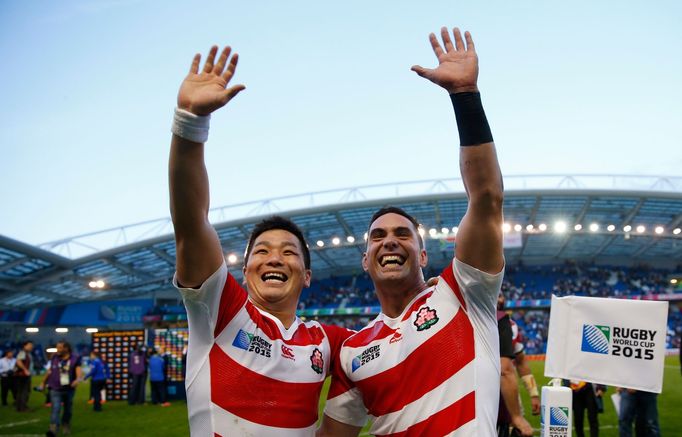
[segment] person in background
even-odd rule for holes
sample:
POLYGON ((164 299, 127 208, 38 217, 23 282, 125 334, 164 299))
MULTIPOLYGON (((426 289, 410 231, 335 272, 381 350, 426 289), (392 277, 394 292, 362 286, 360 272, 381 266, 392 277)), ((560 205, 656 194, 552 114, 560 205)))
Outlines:
POLYGON ((60 413, 63 405, 63 410, 61 420, 61 430, 63 435, 68 435, 71 431, 72 406, 76 387, 82 380, 81 358, 77 355, 73 353, 71 345, 65 341, 59 341, 56 346, 57 351, 50 361, 50 366, 46 374, 41 386, 43 390, 49 385, 52 405, 48 435, 56 435, 60 425, 60 413))
POLYGON ((156 405, 160 403, 162 407, 166 407, 172 405, 166 401, 166 392, 165 363, 164 358, 160 356, 156 350, 152 350, 150 359, 149 360, 149 368, 151 391, 152 404, 156 405))
POLYGON ((28 402, 31 388, 32 362, 32 358, 31 353, 33 349, 33 342, 29 340, 24 342, 21 351, 17 354, 14 372, 14 381, 16 389, 16 410, 19 412, 24 412, 28 411, 28 402))
POLYGON ((128 370, 131 377, 131 384, 128 396, 128 403, 131 405, 145 403, 145 389, 147 374, 147 361, 145 352, 140 344, 138 345, 130 356, 128 370))
POLYGON ((658 418, 657 399, 657 394, 655 393, 630 389, 618 388, 617 390, 621 396, 621 403, 619 419, 619 437, 632 437, 632 425, 634 420, 635 426, 635 435, 638 437, 660 437, 660 430, 658 418))
POLYGON ((91 366, 90 370, 86 376, 85 379, 91 378, 91 392, 94 401, 93 406, 93 411, 99 412, 102 411, 101 402, 102 401, 101 394, 106 384, 106 382, 110 377, 108 365, 102 361, 100 353, 93 350, 90 354, 91 362, 91 366))
POLYGON ((2 406, 8 406, 7 398, 10 391, 15 402, 17 397, 14 381, 14 370, 16 363, 16 358, 14 358, 14 350, 7 349, 0 360, 0 385, 2 406))
MULTIPOLYGON (((513 333, 511 321, 507 313, 500 309, 500 298, 498 295, 498 309, 497 313, 500 354, 501 377, 500 382, 500 399, 497 424, 498 437, 507 437, 514 435, 531 436, 533 431, 531 426, 523 416, 518 389, 518 384, 516 374, 516 370, 513 361, 516 356, 513 344, 513 333)), ((502 306, 504 302, 504 298, 502 297, 502 306)), ((499 296, 503 296, 501 292, 499 296)))
POLYGON ((564 383, 572 389, 572 401, 574 416, 575 433, 577 437, 584 437, 584 419, 585 411, 587 411, 587 415, 590 433, 590 437, 598 437, 599 433, 599 428, 598 413, 603 412, 603 404, 599 402, 606 390, 606 386, 602 385, 594 385, 590 382, 571 380, 564 383), (602 407, 600 412, 600 403, 602 407))

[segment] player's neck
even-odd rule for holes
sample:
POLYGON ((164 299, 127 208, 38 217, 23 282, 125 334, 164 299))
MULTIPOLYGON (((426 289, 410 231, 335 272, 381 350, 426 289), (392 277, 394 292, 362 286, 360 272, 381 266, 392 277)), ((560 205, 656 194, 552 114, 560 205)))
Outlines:
POLYGON ((285 329, 289 329, 295 321, 296 317, 296 308, 280 308, 276 305, 272 305, 264 304, 252 299, 254 306, 280 320, 283 325, 285 329))
POLYGON ((401 281, 382 281, 381 283, 375 282, 375 288, 377 296, 381 306, 382 312, 391 318, 395 318, 401 314, 409 303, 420 293, 428 287, 421 277, 417 281, 408 283, 401 281))

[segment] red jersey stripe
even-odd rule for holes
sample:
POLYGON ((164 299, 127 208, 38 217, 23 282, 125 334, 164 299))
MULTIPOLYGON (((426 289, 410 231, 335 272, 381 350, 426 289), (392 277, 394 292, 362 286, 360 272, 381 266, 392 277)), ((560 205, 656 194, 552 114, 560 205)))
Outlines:
POLYGON ((357 347, 361 347, 369 343, 369 342, 385 338, 394 334, 395 330, 386 325, 383 321, 378 321, 370 328, 362 330, 349 339, 344 345, 344 347, 349 347, 353 348, 357 347))
POLYGON ((453 261, 442 271, 441 276, 446 282, 453 291, 459 301, 461 305, 466 312, 467 308, 466 303, 454 275, 453 266, 453 261))
POLYGON ((431 291, 423 296, 416 300, 405 313, 404 317, 400 321, 404 321, 412 316, 413 312, 420 308, 433 293, 433 291, 431 291))
POLYGON ((243 289, 229 272, 222 292, 216 323, 214 330, 214 339, 218 336, 237 313, 244 304, 247 298, 247 293, 243 289))
POLYGON ((473 328, 464 311, 458 311, 454 318, 436 334, 418 347, 400 363, 393 367, 370 377, 354 382, 363 395, 364 401, 370 414, 376 417, 400 410, 406 405, 419 399, 451 377, 475 358, 473 328))
POLYGON ((475 418, 475 392, 472 391, 451 405, 435 414, 423 421, 416 424, 401 432, 384 435, 386 437, 396 437, 429 436, 445 435, 454 431, 475 418))
POLYGON ((317 402, 310 401, 319 399, 323 381, 311 383, 291 383, 277 380, 260 374, 242 366, 231 358, 218 346, 214 345, 209 354, 211 379, 211 399, 213 403, 235 415, 252 422, 266 426, 286 428, 303 428, 308 427, 315 423, 318 417, 317 402), (261 399, 263 403, 260 407, 254 405, 254 399, 261 399))
POLYGON ((279 327, 275 321, 265 316, 248 300, 246 303, 246 309, 251 319, 264 334, 272 340, 281 340, 288 345, 299 346, 320 345, 325 337, 324 331, 318 326, 307 327, 302 323, 298 326, 291 339, 287 340, 283 338, 279 327))

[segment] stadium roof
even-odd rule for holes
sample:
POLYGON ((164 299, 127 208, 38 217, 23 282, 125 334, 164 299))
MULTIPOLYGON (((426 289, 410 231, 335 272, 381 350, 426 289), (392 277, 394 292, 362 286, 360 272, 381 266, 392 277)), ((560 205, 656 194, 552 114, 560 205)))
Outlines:
MULTIPOLYGON (((682 258, 682 177, 590 175, 541 175, 505 177, 506 259, 510 262, 553 264, 571 259, 622 265, 644 263, 667 267, 678 266, 682 258)), ((303 230, 310 245, 314 277, 321 278, 334 274, 359 273, 365 233, 371 215, 377 208, 388 204, 400 206, 418 218, 424 227, 428 252, 433 264, 444 263, 451 256, 456 227, 466 210, 466 198, 460 178, 386 184, 310 193, 211 209, 209 216, 219 235, 226 256, 234 254, 234 275, 241 278, 241 263, 246 242, 253 225, 266 216, 276 213, 291 217, 303 230)), ((15 309, 66 304, 85 300, 147 297, 172 288, 170 282, 174 271, 175 247, 169 217, 33 246, 0 235, 0 308, 15 309), (98 280, 105 282, 101 289, 95 285, 98 280)))

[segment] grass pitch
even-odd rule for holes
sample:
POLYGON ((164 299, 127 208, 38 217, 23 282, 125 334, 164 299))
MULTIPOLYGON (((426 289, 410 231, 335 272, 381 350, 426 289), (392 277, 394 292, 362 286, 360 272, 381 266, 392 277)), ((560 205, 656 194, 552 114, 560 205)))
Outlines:
MULTIPOLYGON (((87 402, 89 387, 87 383, 80 386, 77 390, 74 402, 74 412, 72 422, 72 436, 99 436, 189 436, 186 402, 174 401, 170 407, 164 408, 150 404, 130 406, 125 402, 109 402, 104 405, 102 413, 95 413, 87 402)), ((682 428, 682 416, 679 412, 682 404, 682 380, 679 357, 666 357, 663 393, 658 397, 659 419, 662 436, 672 436, 679 435, 682 428)), ((50 409, 43 406, 45 396, 32 390, 29 405, 32 411, 25 413, 18 413, 10 406, 0 408, 0 436, 29 437, 44 436, 48 426, 50 409)), ((614 408, 608 396, 614 389, 609 389, 605 403, 605 412, 599 416, 600 426, 600 436, 605 437, 618 437, 618 423, 614 408)), ((544 385, 550 380, 542 375, 545 362, 533 361, 531 367, 539 384, 544 385)), ((529 420, 539 436, 539 416, 530 416, 529 420)), ((521 389, 525 412, 531 410, 526 392, 521 389)), ((34 385, 38 384, 43 377, 35 377, 34 385)), ((323 409, 324 400, 320 402, 320 413, 323 409)), ((327 385, 323 391, 323 399, 326 397, 327 385)), ((368 435, 365 429, 360 435, 368 435)), ((586 422, 584 432, 588 433, 586 422)))

